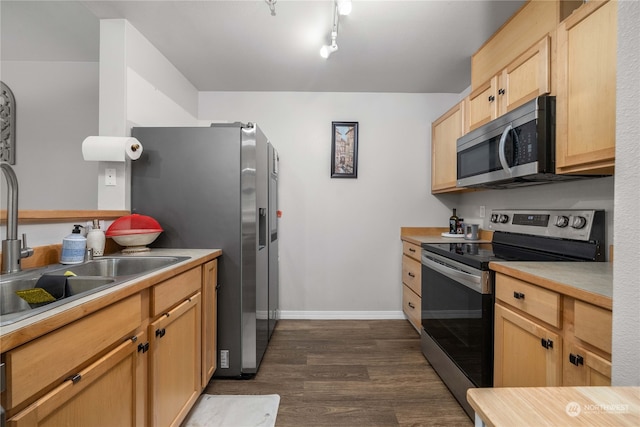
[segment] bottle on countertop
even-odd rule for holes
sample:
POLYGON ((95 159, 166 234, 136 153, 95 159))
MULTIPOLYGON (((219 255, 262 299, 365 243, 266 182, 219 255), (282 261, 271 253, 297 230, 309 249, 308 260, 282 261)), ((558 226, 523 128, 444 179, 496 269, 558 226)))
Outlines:
POLYGON ((84 262, 86 245, 87 239, 81 233, 82 226, 78 224, 75 224, 72 233, 64 238, 63 238, 61 258, 60 261, 61 264, 78 264, 84 262))
POLYGON ((104 251, 106 239, 105 235, 102 229, 100 229, 100 223, 98 219, 94 219, 92 228, 87 234, 87 248, 93 249, 93 256, 98 257, 104 255, 104 251))
POLYGON ((451 217, 449 219, 449 233, 452 234, 456 234, 457 232, 457 228, 459 220, 459 219, 456 213, 456 208, 453 208, 453 213, 451 217))

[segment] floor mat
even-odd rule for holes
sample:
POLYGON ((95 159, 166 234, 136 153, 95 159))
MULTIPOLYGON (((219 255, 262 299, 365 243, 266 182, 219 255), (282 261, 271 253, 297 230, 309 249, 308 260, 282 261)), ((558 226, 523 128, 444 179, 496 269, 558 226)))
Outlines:
POLYGON ((199 398, 182 426, 187 427, 274 427, 276 419, 280 398, 278 394, 270 395, 213 395, 203 394, 199 398))

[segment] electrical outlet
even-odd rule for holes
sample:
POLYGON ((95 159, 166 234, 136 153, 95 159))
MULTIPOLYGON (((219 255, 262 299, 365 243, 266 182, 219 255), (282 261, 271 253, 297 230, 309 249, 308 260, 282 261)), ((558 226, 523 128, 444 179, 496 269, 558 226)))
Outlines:
POLYGON ((229 367, 229 350, 221 350, 220 353, 220 367, 224 369, 228 369, 229 367))
POLYGON ((479 217, 484 219, 486 212, 485 206, 480 206, 479 209, 479 217))
POLYGON ((116 186, 116 169, 114 168, 106 168, 105 171, 105 185, 108 186, 116 186))

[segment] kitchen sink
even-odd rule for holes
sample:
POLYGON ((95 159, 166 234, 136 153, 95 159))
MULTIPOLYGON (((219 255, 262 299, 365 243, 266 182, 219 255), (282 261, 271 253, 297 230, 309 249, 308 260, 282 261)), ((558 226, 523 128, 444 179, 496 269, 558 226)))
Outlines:
POLYGON ((96 259, 89 261, 79 265, 68 266, 53 274, 63 274, 68 271, 72 272, 78 276, 98 276, 117 277, 142 274, 177 263, 187 257, 143 257, 137 256, 135 257, 112 257, 96 259))
POLYGON ((72 301, 102 290, 125 282, 154 271, 188 259, 188 257, 144 256, 106 257, 92 260, 76 265, 56 265, 3 275, 0 279, 0 326, 4 326, 60 306, 72 301), (61 283, 55 291, 47 289, 57 300, 52 302, 39 304, 30 304, 16 294, 16 291, 46 286, 37 283, 43 275, 56 276, 54 282, 61 283), (69 272, 74 273, 61 282, 59 277, 69 272))

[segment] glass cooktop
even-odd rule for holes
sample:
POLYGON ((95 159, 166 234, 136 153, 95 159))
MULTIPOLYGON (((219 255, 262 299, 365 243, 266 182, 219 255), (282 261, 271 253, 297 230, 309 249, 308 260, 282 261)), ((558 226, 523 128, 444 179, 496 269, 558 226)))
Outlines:
POLYGON ((576 261, 576 259, 562 254, 557 254, 514 246, 495 243, 478 243, 457 242, 453 243, 423 243, 422 248, 426 251, 431 252, 481 270, 489 270, 488 264, 492 261, 576 261))

